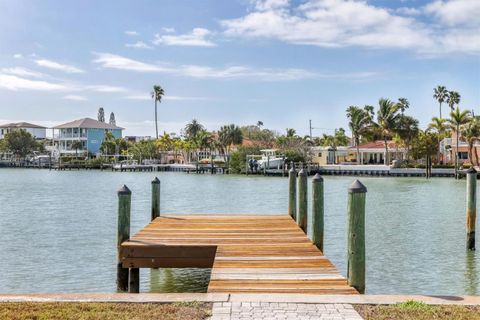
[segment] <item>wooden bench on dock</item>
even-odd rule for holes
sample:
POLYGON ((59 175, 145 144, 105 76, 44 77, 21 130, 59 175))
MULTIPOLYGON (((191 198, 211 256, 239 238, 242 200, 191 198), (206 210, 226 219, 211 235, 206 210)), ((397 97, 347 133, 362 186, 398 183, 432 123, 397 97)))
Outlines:
POLYGON ((290 215, 166 215, 162 214, 121 245, 119 255, 123 268, 184 268, 189 267, 212 268, 208 292, 235 293, 299 293, 322 294, 358 294, 357 290, 347 284, 347 280, 341 276, 335 267, 308 238, 290 215))

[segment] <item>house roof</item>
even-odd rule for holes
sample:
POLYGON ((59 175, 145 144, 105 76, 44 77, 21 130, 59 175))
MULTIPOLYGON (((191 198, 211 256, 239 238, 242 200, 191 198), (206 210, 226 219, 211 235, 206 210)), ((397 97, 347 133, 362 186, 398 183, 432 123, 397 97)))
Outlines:
POLYGON ((0 125, 0 128, 31 128, 46 129, 46 127, 41 126, 25 122, 20 122, 16 123, 10 123, 2 125, 0 125))
POLYGON ((82 118, 84 119, 80 119, 53 127, 54 129, 75 128, 79 128, 100 129, 125 129, 120 127, 99 121, 89 118, 82 118))
MULTIPOLYGON (((359 149, 380 149, 385 148, 385 142, 382 140, 378 140, 374 141, 359 145, 359 149)), ((393 149, 397 147, 396 143, 395 143, 392 141, 387 141, 388 147, 389 149, 393 149)), ((356 147, 351 147, 351 149, 356 149, 356 147)))

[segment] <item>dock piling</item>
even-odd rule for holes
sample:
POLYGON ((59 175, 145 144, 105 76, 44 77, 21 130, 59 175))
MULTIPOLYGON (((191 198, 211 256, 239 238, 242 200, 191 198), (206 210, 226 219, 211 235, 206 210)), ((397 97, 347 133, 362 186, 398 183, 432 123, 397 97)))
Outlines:
POLYGON ((297 204, 296 201, 297 197, 296 192, 296 186, 297 174, 295 168, 295 166, 293 162, 291 162, 291 169, 290 169, 288 174, 289 178, 289 196, 288 209, 288 213, 295 221, 297 218, 296 208, 297 204))
POLYGON ((358 292, 363 294, 365 291, 365 204, 367 188, 358 180, 355 180, 348 190, 348 263, 347 278, 348 284, 358 290, 358 292))
POLYGON ((308 203, 308 198, 307 191, 308 193, 307 177, 307 173, 304 168, 302 163, 302 167, 298 174, 298 218, 297 222, 301 229, 307 234, 307 226, 308 203))
POLYGON ((117 291, 126 292, 128 289, 128 285, 129 271, 127 268, 123 268, 122 264, 120 248, 121 244, 125 241, 129 240, 130 236, 130 223, 131 201, 131 192, 125 184, 117 193, 118 195, 118 214, 117 249, 117 291))
POLYGON ((466 194, 466 209, 466 231, 467 235, 466 244, 466 248, 469 250, 475 250, 475 235, 476 213, 476 192, 477 176, 477 172, 473 167, 466 171, 466 194))
POLYGON ((151 215, 151 219, 152 221, 156 218, 160 216, 160 185, 161 183, 157 176, 151 183, 152 185, 151 215))
POLYGON ((323 254, 324 248, 323 249, 324 241, 324 182, 322 177, 318 173, 313 177, 312 182, 312 224, 313 228, 312 241, 323 254))
POLYGON ((129 271, 129 278, 128 289, 128 293, 139 293, 140 285, 140 277, 139 268, 130 268, 129 271))

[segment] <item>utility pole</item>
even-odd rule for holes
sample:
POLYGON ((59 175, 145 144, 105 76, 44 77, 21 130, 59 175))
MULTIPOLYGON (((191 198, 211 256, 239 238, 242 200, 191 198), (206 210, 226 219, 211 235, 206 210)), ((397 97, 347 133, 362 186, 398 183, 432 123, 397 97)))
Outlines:
POLYGON ((312 133, 312 120, 309 120, 309 132, 310 140, 313 140, 312 133))

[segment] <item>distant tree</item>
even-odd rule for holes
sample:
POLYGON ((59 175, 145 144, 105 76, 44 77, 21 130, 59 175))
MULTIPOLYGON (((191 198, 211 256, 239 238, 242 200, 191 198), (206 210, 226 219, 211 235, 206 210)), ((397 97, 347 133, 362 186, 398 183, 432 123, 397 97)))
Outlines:
POLYGON ((438 149, 437 138, 437 134, 432 132, 420 130, 418 136, 413 140, 411 153, 413 158, 417 160, 420 159, 425 159, 426 167, 426 176, 428 179, 431 175, 432 160, 430 159, 434 156, 438 149))
POLYGON ((356 156, 357 164, 360 164, 360 153, 359 149, 360 141, 361 136, 365 133, 370 129, 372 125, 373 111, 368 108, 361 108, 357 106, 351 106, 347 108, 347 116, 349 119, 349 127, 352 133, 354 140, 356 148, 356 156))
POLYGON ((257 126, 260 130, 264 125, 263 121, 257 121, 257 126))
POLYGON ((439 85, 435 88, 434 89, 434 93, 433 98, 437 100, 439 103, 439 117, 441 120, 442 116, 442 103, 445 102, 446 99, 448 95, 448 92, 445 86, 441 86, 439 85))
POLYGON ((419 121, 413 117, 401 114, 398 120, 395 131, 405 146, 407 151, 407 161, 409 160, 411 144, 414 138, 418 135, 419 131, 419 121))
POLYGON ((242 144, 243 140, 243 135, 241 129, 237 126, 233 124, 229 124, 231 125, 226 125, 221 127, 219 131, 219 139, 221 144, 225 149, 227 154, 229 154, 231 145, 237 145, 242 144))
POLYGON ((452 129, 456 134, 456 149, 457 147, 455 154, 455 178, 458 179, 458 152, 459 140, 461 132, 460 130, 462 126, 469 122, 470 120, 470 113, 468 110, 460 111, 459 107, 457 106, 455 110, 450 113, 450 118, 448 121, 452 129))
MULTIPOLYGON (((448 128, 447 123, 447 119, 443 118, 433 117, 430 124, 429 123, 427 131, 432 131, 436 132, 437 136, 437 144, 440 145, 440 141, 446 137, 448 128)), ((440 151, 438 148, 437 157, 437 162, 440 163, 440 151)))
POLYGON ((16 157, 24 158, 28 155, 32 153, 37 147, 37 143, 33 135, 23 129, 18 130, 14 130, 6 134, 4 138, 5 142, 6 149, 13 153, 16 157))
POLYGON ((164 94, 164 89, 159 85, 155 85, 153 86, 153 90, 151 93, 152 98, 154 99, 155 107, 155 118, 156 134, 156 138, 157 140, 159 136, 158 133, 158 127, 157 108, 157 102, 161 104, 161 100, 165 93, 164 94))
POLYGON ((113 112, 110 113, 109 124, 115 126, 116 126, 116 121, 115 116, 113 112))
POLYGON ((452 112, 454 111, 454 107, 460 103, 460 99, 461 97, 459 93, 455 91, 448 91, 447 94, 446 100, 452 112))
POLYGON ((205 129, 203 125, 202 125, 195 119, 192 120, 192 121, 185 126, 185 132, 187 137, 191 139, 195 139, 199 132, 205 129))
POLYGON ((296 130, 292 128, 287 128, 286 131, 286 135, 287 139, 289 137, 294 137, 296 134, 296 130))
POLYGON ((98 113, 97 115, 98 121, 103 122, 105 122, 105 116, 104 109, 105 108, 101 107, 98 109, 98 113))
POLYGON ((464 125, 461 130, 461 139, 467 143, 468 149, 468 157, 471 164, 477 166, 479 165, 478 160, 477 152, 473 153, 475 142, 479 141, 480 133, 480 120, 476 117, 474 117, 464 125))
POLYGON ((83 148, 83 144, 82 141, 78 140, 74 140, 73 142, 72 140, 71 148, 75 150, 76 157, 78 157, 78 150, 83 148))

